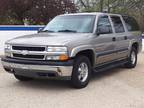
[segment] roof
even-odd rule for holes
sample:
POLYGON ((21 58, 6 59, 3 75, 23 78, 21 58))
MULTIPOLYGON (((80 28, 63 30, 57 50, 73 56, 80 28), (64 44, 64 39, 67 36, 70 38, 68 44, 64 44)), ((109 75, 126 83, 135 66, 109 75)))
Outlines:
POLYGON ((74 15, 113 15, 122 16, 119 14, 115 14, 109 13, 97 12, 91 12, 87 13, 89 12, 86 12, 82 13, 76 13, 64 14, 60 16, 74 15))

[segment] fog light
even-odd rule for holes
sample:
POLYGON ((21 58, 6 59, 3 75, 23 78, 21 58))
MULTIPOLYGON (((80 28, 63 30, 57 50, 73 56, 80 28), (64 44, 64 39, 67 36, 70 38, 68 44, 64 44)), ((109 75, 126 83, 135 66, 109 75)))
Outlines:
POLYGON ((57 60, 64 61, 69 59, 68 55, 63 54, 59 56, 48 56, 47 55, 46 60, 57 60))
POLYGON ((59 56, 48 56, 47 55, 46 60, 59 60, 59 56))

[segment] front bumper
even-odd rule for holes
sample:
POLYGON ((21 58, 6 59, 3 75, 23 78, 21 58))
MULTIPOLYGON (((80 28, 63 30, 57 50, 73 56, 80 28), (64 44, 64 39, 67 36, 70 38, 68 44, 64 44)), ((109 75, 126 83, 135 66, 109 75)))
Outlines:
POLYGON ((73 60, 71 60, 64 62, 54 61, 56 62, 52 61, 32 61, 16 59, 8 58, 3 58, 1 59, 2 63, 2 64, 5 69, 6 70, 11 73, 13 73, 25 76, 32 77, 43 77, 41 76, 46 77, 71 77, 72 73, 73 65, 73 60))

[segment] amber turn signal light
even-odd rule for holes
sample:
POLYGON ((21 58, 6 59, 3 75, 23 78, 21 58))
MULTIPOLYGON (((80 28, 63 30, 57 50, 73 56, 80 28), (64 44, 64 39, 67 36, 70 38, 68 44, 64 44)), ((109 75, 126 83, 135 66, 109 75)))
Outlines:
POLYGON ((60 56, 60 60, 63 61, 64 61, 69 59, 68 55, 63 54, 61 55, 60 56))

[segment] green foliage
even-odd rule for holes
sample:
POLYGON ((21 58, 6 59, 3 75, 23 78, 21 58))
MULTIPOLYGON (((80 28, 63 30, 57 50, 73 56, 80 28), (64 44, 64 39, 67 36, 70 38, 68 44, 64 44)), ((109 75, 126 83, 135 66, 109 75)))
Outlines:
POLYGON ((102 12, 103 10, 107 10, 108 13, 115 13, 122 14, 127 15, 125 14, 133 16, 138 22, 140 26, 142 31, 144 31, 144 0, 95 0, 95 2, 92 1, 94 0, 89 0, 89 2, 85 2, 88 0, 79 0, 77 1, 81 1, 85 4, 84 5, 79 2, 76 3, 79 7, 81 10, 79 11, 86 12, 93 12, 100 11, 102 12))
POLYGON ((51 19, 57 15, 62 14, 64 14, 66 12, 76 12, 77 9, 76 8, 74 4, 71 0, 0 0, 0 24, 15 24, 22 25, 26 22, 30 24, 47 24, 49 21, 51 19))
POLYGON ((144 30, 144 0, 0 0, 0 24, 4 25, 7 24, 18 24, 20 25, 25 23, 26 22, 29 24, 47 24, 51 19, 57 15, 62 14, 67 12, 70 13, 77 12, 77 6, 79 10, 81 12, 96 12, 106 10, 110 13, 113 13, 126 14, 130 15, 137 19, 138 23, 139 23, 142 30, 143 32, 144 30), (71 1, 76 1, 75 4, 71 1))

